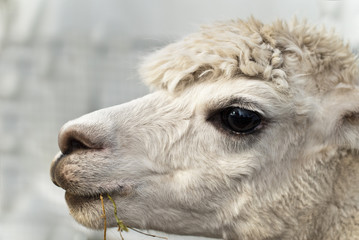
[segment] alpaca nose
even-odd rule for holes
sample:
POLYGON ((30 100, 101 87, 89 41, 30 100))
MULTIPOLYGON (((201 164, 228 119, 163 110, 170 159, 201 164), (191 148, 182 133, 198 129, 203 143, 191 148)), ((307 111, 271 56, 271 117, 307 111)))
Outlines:
POLYGON ((99 151, 110 148, 116 145, 113 136, 114 128, 106 113, 98 111, 81 117, 77 119, 67 122, 61 129, 58 136, 58 144, 61 152, 58 153, 52 161, 50 171, 51 178, 55 185, 66 188, 66 183, 63 169, 69 159, 82 159, 75 156, 89 153, 89 151, 99 151), (75 158, 69 158, 69 155, 73 155, 75 158), (102 117, 106 115, 106 118, 102 117))
POLYGON ((99 132, 99 129, 94 125, 79 124, 69 122, 69 123, 65 124, 60 131, 58 138, 58 144, 60 149, 63 154, 70 154, 78 150, 100 149, 104 147, 104 141, 99 132))
POLYGON ((61 187, 63 180, 57 172, 58 167, 66 155, 69 155, 79 150, 84 150, 97 149, 101 148, 103 142, 96 136, 96 129, 94 126, 82 124, 79 124, 71 120, 62 127, 58 136, 58 144, 61 152, 56 155, 51 164, 50 173, 52 181, 55 185, 61 187))

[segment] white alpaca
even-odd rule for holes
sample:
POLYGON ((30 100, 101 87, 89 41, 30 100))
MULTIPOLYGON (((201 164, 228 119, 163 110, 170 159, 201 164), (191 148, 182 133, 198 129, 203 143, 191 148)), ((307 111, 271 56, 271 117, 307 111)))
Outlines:
MULTIPOLYGON (((51 174, 53 182, 66 190, 66 199, 72 215, 78 222, 88 227, 98 229, 103 227, 102 211, 99 195, 109 193, 115 199, 120 217, 129 226, 144 229, 153 229, 177 234, 206 236, 233 240, 306 239, 359 239, 359 108, 358 65, 355 57, 339 38, 330 33, 296 22, 289 24, 279 21, 268 26, 252 19, 219 23, 203 28, 198 32, 155 53, 146 60, 141 70, 144 80, 157 90, 153 93, 125 104, 97 111, 65 124, 59 135, 60 152, 52 163, 51 174)), ((115 218, 108 213, 109 225, 116 226, 115 218)), ((113 211, 111 202, 105 201, 106 211, 113 211)))

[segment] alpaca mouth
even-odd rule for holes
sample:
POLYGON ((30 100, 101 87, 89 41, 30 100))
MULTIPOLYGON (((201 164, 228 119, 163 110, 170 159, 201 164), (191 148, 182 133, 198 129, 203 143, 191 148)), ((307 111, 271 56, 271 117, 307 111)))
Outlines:
POLYGON ((94 195, 88 195, 86 196, 82 195, 78 195, 71 193, 68 191, 66 191, 65 194, 65 199, 68 205, 72 207, 81 206, 85 205, 83 204, 88 204, 93 203, 98 201, 99 203, 100 199, 100 195, 107 195, 107 193, 98 194, 94 195))
POLYGON ((77 195, 69 192, 70 191, 66 191, 65 194, 65 198, 67 203, 72 206, 75 205, 81 205, 86 202, 98 201, 100 199, 100 195, 104 195, 103 194, 91 195, 85 196, 81 195, 77 195))
POLYGON ((107 191, 100 191, 92 193, 86 194, 77 194, 70 191, 66 191, 65 194, 65 198, 68 204, 72 206, 87 204, 93 202, 100 201, 100 197, 101 195, 105 197, 110 196, 117 196, 124 197, 130 195, 133 190, 132 186, 128 184, 122 184, 124 185, 120 185, 115 189, 111 191, 105 190, 107 191))

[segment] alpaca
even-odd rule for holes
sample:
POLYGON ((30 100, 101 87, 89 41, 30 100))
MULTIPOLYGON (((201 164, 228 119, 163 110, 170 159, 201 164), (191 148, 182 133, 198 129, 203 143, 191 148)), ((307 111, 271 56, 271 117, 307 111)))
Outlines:
MULTIPOLYGON (((299 21, 288 23, 279 20, 271 24, 264 24, 253 18, 246 20, 236 20, 205 26, 199 31, 154 53, 145 59, 140 71, 143 80, 154 89, 152 93, 124 104, 99 110, 66 123, 59 132, 59 147, 61 151, 52 162, 51 176, 54 183, 66 190, 65 197, 72 216, 80 223, 90 228, 99 229, 103 227, 102 211, 99 195, 109 193, 116 202, 119 215, 126 225, 137 228, 158 230, 170 233, 218 238, 228 240, 293 239, 304 240, 359 239, 359 96, 357 59, 335 34, 299 21)), ((109 226, 116 226, 115 218, 109 215, 107 221, 109 226)), ((107 200, 105 204, 106 211, 112 211, 112 203, 107 200)))

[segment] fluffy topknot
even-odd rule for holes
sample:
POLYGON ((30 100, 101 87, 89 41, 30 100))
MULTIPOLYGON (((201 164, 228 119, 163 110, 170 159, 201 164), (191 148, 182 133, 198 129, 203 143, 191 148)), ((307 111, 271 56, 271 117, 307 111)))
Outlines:
POLYGON ((349 84, 357 84, 358 68, 357 60, 347 45, 343 44, 342 40, 332 32, 328 32, 323 28, 312 27, 305 22, 299 22, 295 20, 288 24, 282 21, 277 21, 270 25, 265 25, 251 17, 248 21, 237 20, 235 21, 221 22, 208 26, 203 26, 199 32, 192 34, 180 41, 169 45, 149 56, 141 67, 140 72, 146 83, 157 88, 166 89, 171 92, 180 91, 197 81, 214 81, 219 78, 226 79, 240 76, 253 77, 267 81, 272 81, 279 86, 284 87, 294 84, 314 93, 327 91, 340 83, 349 84))

